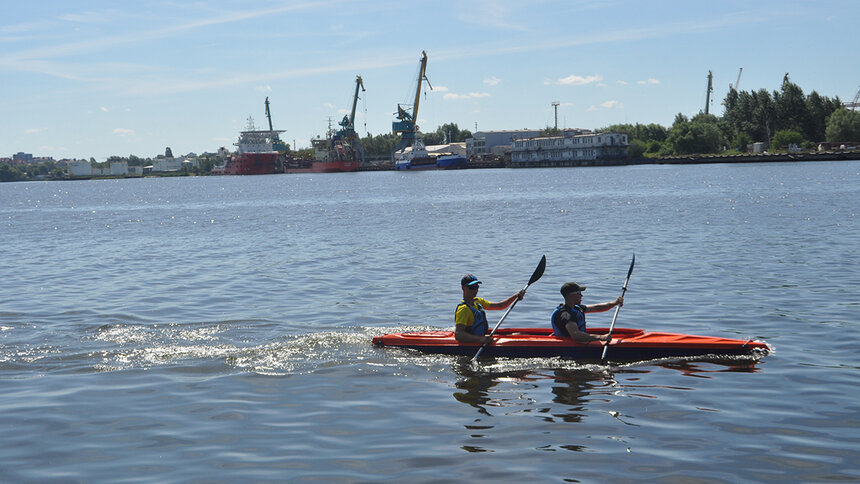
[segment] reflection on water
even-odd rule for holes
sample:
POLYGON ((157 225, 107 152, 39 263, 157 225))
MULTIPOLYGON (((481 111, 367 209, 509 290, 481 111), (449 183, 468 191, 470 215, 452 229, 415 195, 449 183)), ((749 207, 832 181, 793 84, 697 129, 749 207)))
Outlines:
MULTIPOLYGON (((580 424, 600 413, 608 414, 617 423, 632 427, 641 427, 634 416, 618 410, 604 410, 606 406, 619 398, 656 400, 661 393, 655 390, 692 391, 698 389, 693 385, 663 385, 643 384, 648 374, 662 370, 672 370, 682 377, 709 378, 715 373, 754 373, 759 371, 758 360, 726 358, 664 360, 616 367, 605 367, 597 365, 578 366, 568 362, 566 366, 550 368, 534 365, 530 368, 517 362, 490 361, 483 365, 475 365, 466 358, 452 360, 452 369, 458 378, 454 384, 453 399, 475 409, 480 416, 464 424, 471 444, 460 447, 467 452, 492 452, 493 448, 474 444, 493 441, 493 434, 504 432, 510 418, 526 416, 537 418, 533 426, 568 424, 580 424)), ((577 452, 589 451, 588 447, 579 444, 563 443, 538 450, 565 450, 577 452)))

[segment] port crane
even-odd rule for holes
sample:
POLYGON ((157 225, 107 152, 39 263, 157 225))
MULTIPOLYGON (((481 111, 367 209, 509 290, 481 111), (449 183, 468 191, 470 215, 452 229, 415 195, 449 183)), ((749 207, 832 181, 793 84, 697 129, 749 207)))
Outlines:
POLYGON ((353 152, 358 153, 360 161, 364 163, 364 155, 363 150, 360 144, 358 136, 354 129, 355 115, 357 106, 357 102, 359 98, 359 90, 366 92, 361 75, 356 75, 355 88, 351 110, 349 116, 345 115, 340 123, 341 129, 335 132, 332 138, 332 145, 339 141, 344 144, 352 148, 353 152))
POLYGON ((422 51, 422 55, 417 80, 417 87, 411 113, 404 108, 399 103, 395 114, 398 120, 392 123, 392 130, 394 134, 401 134, 401 139, 395 148, 395 152, 403 150, 406 146, 411 146, 417 137, 417 128, 416 123, 418 114, 422 82, 426 81, 432 91, 432 86, 426 75, 427 57, 426 51, 422 51))
POLYGON ((709 112, 710 96, 713 91, 713 87, 712 83, 713 79, 712 71, 709 70, 708 78, 708 82, 706 96, 706 100, 704 112, 707 115, 709 112))
POLYGON ((743 67, 740 67, 736 82, 735 81, 734 87, 730 82, 729 87, 730 91, 733 87, 735 90, 739 90, 739 85, 741 78, 743 67))

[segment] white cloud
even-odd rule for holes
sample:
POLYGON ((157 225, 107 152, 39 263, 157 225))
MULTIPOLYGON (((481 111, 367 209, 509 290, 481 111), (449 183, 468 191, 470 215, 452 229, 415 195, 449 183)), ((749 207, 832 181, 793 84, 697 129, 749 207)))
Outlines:
POLYGON ((448 92, 449 90, 449 88, 445 86, 436 86, 431 90, 434 92, 448 92))
POLYGON ((637 81, 637 84, 642 85, 653 85, 660 84, 659 80, 652 78, 647 79, 649 80, 643 80, 637 81))
POLYGON ((26 134, 36 134, 42 132, 47 131, 47 128, 29 128, 24 130, 25 135, 26 134))
POLYGON ((117 134, 121 136, 131 136, 135 135, 135 131, 131 129, 121 128, 115 128, 113 131, 114 134, 117 134))
POLYGON ((619 101, 615 100, 610 100, 604 102, 600 104, 600 106, 607 109, 618 108, 622 107, 623 106, 619 101))
POLYGON ((628 85, 629 83, 627 81, 619 80, 615 82, 620 85, 628 85))
POLYGON ((334 109, 336 107, 333 104, 329 103, 325 103, 322 105, 326 108, 330 109, 334 109))
POLYGON ((110 110, 107 107, 104 106, 100 107, 100 109, 102 112, 107 112, 110 110))
POLYGON ((463 94, 449 93, 444 95, 444 99, 452 99, 456 100, 465 99, 471 99, 489 97, 492 95, 488 93, 471 92, 467 94, 463 94))
POLYGON ((487 78, 483 79, 484 84, 491 86, 495 86, 499 84, 502 80, 494 76, 492 76, 487 78))
POLYGON ((272 92, 272 89, 270 85, 266 85, 264 86, 256 86, 255 88, 258 92, 262 92, 267 93, 272 92))
POLYGON ((599 75, 581 76, 575 75, 571 75, 564 78, 557 79, 556 83, 562 85, 585 85, 596 82, 602 81, 603 77, 599 75))

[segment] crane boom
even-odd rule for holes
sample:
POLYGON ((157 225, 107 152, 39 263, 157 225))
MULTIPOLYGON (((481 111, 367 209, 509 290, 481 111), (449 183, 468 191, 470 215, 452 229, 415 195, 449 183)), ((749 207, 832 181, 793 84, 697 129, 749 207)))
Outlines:
POLYGON ((426 51, 422 51, 422 58, 420 62, 420 66, 417 83, 417 87, 416 91, 415 100, 413 106, 413 112, 412 114, 413 120, 417 121, 418 117, 418 112, 420 99, 420 95, 422 82, 426 80, 429 86, 429 81, 426 77, 427 56, 426 51))
POLYGON ((393 133, 402 135, 401 139, 394 151, 399 151, 407 146, 410 146, 417 136, 417 128, 416 124, 419 108, 421 88, 422 83, 426 81, 432 90, 429 80, 426 75, 427 59, 426 51, 422 51, 422 55, 417 81, 417 87, 411 113, 399 104, 395 114, 398 120, 392 123, 392 129, 393 133))
POLYGON ((354 129, 354 125, 355 115, 357 104, 359 92, 359 87, 362 91, 366 91, 365 90, 361 76, 357 74, 356 79, 356 84, 353 103, 349 119, 348 129, 354 129))
POLYGON ((706 102, 705 107, 704 114, 708 114, 709 112, 710 96, 713 91, 712 81, 713 79, 712 71, 709 69, 708 80, 708 84, 706 96, 706 102))

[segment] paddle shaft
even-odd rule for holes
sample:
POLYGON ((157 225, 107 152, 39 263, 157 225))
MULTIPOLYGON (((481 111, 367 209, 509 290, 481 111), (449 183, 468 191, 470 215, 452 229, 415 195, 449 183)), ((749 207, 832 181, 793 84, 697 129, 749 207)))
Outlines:
MULTIPOLYGON (((480 347, 471 361, 473 362, 477 359, 484 349, 492 340, 492 338, 496 331, 507 316, 520 299, 515 299, 512 304, 508 307, 503 315, 490 333, 488 342, 486 342, 480 347)), ((546 257, 544 255, 538 265, 527 284, 523 287, 523 292, 525 292, 531 284, 537 281, 543 275, 546 264, 546 257)))
MULTIPOLYGON (((631 262, 626 279, 622 288, 621 297, 623 298, 626 292, 630 277, 632 273, 635 262, 635 253, 631 262)), ((611 337, 617 318, 618 314, 620 310, 620 306, 616 306, 615 312, 610 326, 609 332, 609 336, 611 337)), ((604 345, 602 353, 601 360, 604 360, 606 356, 609 344, 609 340, 604 345)))

